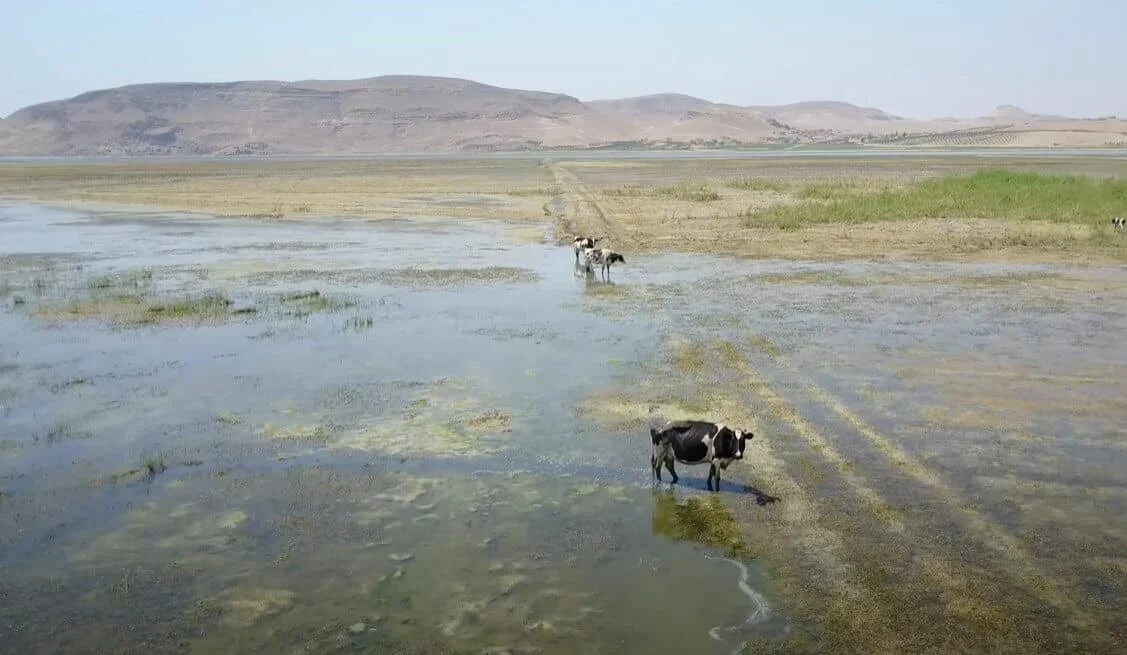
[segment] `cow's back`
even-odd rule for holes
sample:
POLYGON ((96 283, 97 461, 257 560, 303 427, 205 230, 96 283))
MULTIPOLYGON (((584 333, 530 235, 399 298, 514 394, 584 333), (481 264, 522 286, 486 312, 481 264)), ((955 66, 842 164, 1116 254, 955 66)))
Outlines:
POLYGON ((685 463, 699 462, 707 459, 709 450, 705 442, 715 428, 714 424, 703 421, 676 421, 666 425, 663 431, 671 446, 676 459, 685 463))

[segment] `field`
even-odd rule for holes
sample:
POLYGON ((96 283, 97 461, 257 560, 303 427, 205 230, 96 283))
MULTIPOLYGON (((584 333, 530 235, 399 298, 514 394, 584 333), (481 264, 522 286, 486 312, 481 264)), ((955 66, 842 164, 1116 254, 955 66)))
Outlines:
POLYGON ((1127 404, 1122 393, 1127 315, 1127 235, 1110 230, 1110 216, 1127 214, 1127 160, 1111 157, 1007 157, 515 158, 319 161, 0 164, 0 511, 0 619, 6 646, 18 652, 728 653, 1118 653, 1127 645, 1127 404), (725 470, 720 494, 704 491, 707 469, 679 465, 680 485, 651 481, 647 426, 692 416, 753 430, 746 458, 725 470), (573 267, 570 233, 598 234, 626 256, 607 282, 573 267))
POLYGON ((1115 156, 988 157, 923 155, 916 157, 794 157, 702 159, 667 157, 556 159, 523 158, 378 160, 331 160, 77 164, 13 164, 0 166, 0 195, 90 208, 136 207, 260 218, 435 216, 485 218, 528 224, 553 216, 563 231, 586 230, 612 237, 620 248, 636 251, 678 250, 743 256, 812 259, 894 258, 993 261, 1127 261, 1127 243, 1112 231, 1109 218, 1123 213, 1127 197, 1127 158, 1115 156))

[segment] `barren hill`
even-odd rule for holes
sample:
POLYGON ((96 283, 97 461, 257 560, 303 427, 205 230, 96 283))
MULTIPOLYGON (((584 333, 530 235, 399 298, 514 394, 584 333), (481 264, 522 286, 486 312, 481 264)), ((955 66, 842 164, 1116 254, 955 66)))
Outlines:
POLYGON ((585 102, 564 94, 503 88, 455 78, 391 75, 359 80, 245 81, 222 83, 163 83, 134 85, 88 92, 76 97, 29 106, 0 121, 0 155, 185 154, 347 154, 484 150, 520 150, 563 147, 765 144, 855 140, 876 143, 930 144, 935 141, 982 143, 984 134, 1005 144, 1011 133, 1025 132, 1025 140, 1058 142, 1062 133, 1084 133, 1085 145, 1127 140, 1127 123, 1116 120, 1082 121, 1029 114, 1015 107, 1001 106, 989 116, 970 120, 915 121, 889 115, 878 109, 837 102, 808 102, 779 106, 739 107, 674 93, 585 102), (962 141, 951 135, 968 134, 962 141))

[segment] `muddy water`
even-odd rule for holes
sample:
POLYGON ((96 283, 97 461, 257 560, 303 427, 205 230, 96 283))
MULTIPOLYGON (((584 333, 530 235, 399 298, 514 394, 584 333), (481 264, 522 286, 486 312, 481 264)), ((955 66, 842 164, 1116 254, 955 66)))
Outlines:
POLYGON ((1112 608, 1124 602, 1126 530, 1112 520, 1127 508, 1122 399, 1111 381, 1124 366, 1124 270, 879 263, 815 265, 668 255, 627 259, 608 285, 573 274, 571 250, 530 242, 527 233, 480 221, 256 221, 164 214, 82 213, 21 204, 0 206, 0 416, 0 622, 14 651, 118 652, 358 651, 362 652, 729 653, 786 638, 796 626, 835 633, 820 643, 874 652, 1009 648, 1062 653, 1078 642, 1097 652, 1122 625, 1112 608), (719 496, 703 493, 705 470, 683 468, 676 492, 651 486, 645 429, 674 399, 699 406, 720 386, 758 419, 750 460, 729 470, 719 496), (748 378, 726 379, 692 349, 721 340, 810 426, 784 414, 748 378), (996 586, 972 618, 1003 616, 989 626, 943 623, 967 604, 951 581, 971 572, 996 586), (1075 633, 1043 588, 1021 586, 1030 571, 1068 589, 1091 626, 1075 633), (899 632, 901 643, 843 624, 834 602, 899 632), (760 506, 749 483, 767 493, 796 488, 806 496, 760 506), (231 303, 173 311, 167 308, 207 291, 231 303), (922 554, 939 578, 887 554, 902 547, 922 554), (855 511, 858 496, 890 505, 875 524, 855 511), (937 579, 949 587, 945 611, 931 599, 937 579), (1009 539, 1019 545, 996 554, 988 544, 1009 539), (881 575, 857 581, 849 565, 881 575))

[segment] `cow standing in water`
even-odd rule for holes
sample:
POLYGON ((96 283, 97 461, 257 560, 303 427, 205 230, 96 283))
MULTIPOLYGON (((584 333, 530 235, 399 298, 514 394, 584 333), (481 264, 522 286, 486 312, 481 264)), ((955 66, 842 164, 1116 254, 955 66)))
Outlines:
POLYGON ((602 239, 588 236, 576 236, 573 240, 573 246, 577 263, 579 262, 580 254, 587 249, 594 248, 596 243, 602 239))
POLYGON ((590 272, 592 265, 597 264, 600 266, 600 272, 604 280, 609 281, 610 271, 611 265, 616 262, 625 263, 624 257, 619 253, 607 248, 586 248, 584 251, 584 258, 586 269, 590 272))
POLYGON ((721 470, 725 470, 733 461, 742 460, 747 441, 755 437, 752 432, 717 423, 694 420, 668 422, 659 429, 649 428, 653 446, 651 464, 655 478, 661 481, 661 468, 663 463, 672 476, 672 483, 676 484, 679 479, 674 469, 674 461, 689 465, 708 463, 710 467, 707 483, 709 491, 719 491, 721 470), (712 483, 713 477, 717 482, 714 490, 712 483))

